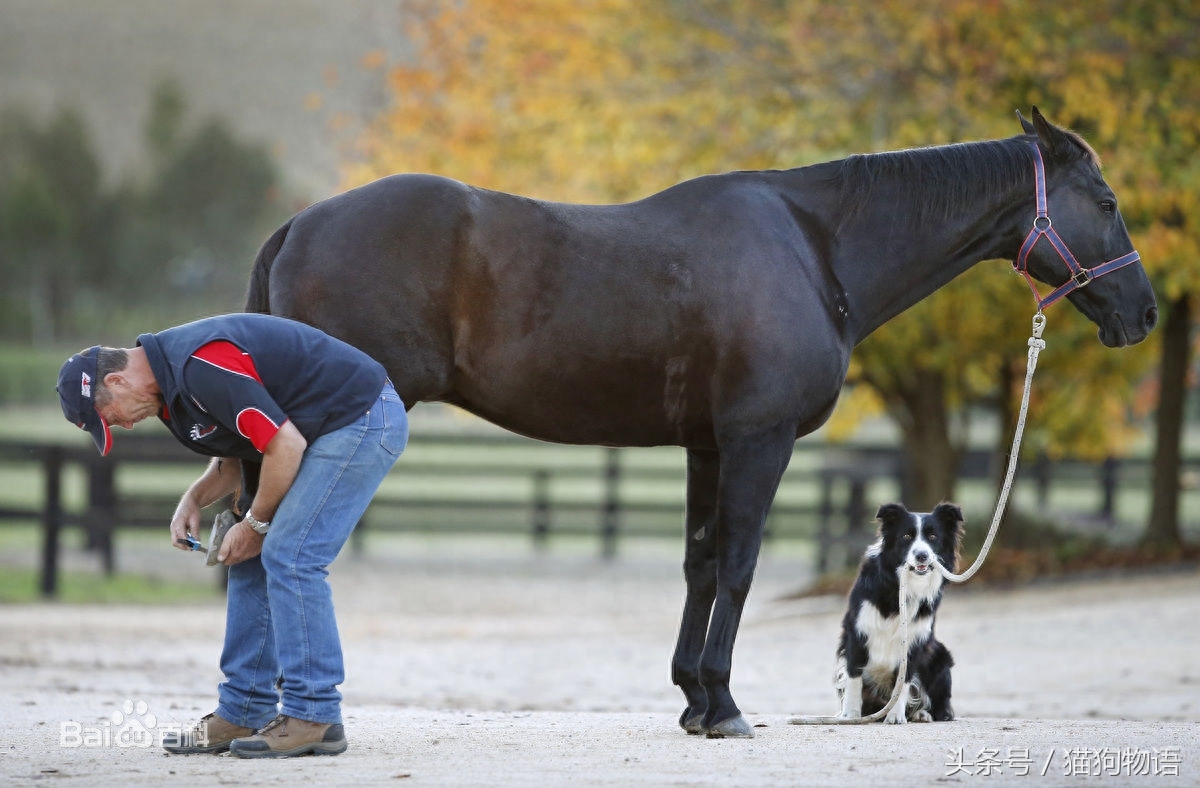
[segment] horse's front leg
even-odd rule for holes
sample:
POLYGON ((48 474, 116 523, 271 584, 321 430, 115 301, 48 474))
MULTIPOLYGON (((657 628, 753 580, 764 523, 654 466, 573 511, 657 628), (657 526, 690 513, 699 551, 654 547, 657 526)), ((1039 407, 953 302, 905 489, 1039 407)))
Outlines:
POLYGON ((701 654, 704 644, 717 585, 716 534, 717 491, 721 456, 715 451, 687 450, 686 541, 684 567, 686 593, 679 635, 672 662, 672 680, 684 693, 687 704, 678 722, 690 735, 704 732, 702 724, 707 705, 707 697, 699 675, 701 654))
POLYGON ((781 477, 790 459, 795 437, 795 424, 780 426, 755 435, 723 442, 721 446, 721 467, 718 496, 717 588, 711 620, 701 659, 700 679, 706 691, 707 707, 702 725, 710 738, 753 737, 753 732, 733 700, 729 687, 733 649, 745 601, 750 589, 759 553, 766 517, 781 477))

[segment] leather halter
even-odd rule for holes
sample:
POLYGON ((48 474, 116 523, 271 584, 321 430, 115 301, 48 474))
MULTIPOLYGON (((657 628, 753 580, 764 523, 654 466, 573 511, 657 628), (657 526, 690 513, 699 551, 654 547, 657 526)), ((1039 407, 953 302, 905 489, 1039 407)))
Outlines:
POLYGON ((1140 260, 1140 256, 1136 250, 1091 268, 1084 268, 1077 261, 1065 243, 1053 228, 1048 212, 1045 178, 1045 170, 1042 155, 1036 141, 1031 141, 1034 157, 1037 213, 1031 229, 1022 246, 1014 263, 1014 269, 1026 279, 1037 301, 1039 312, 1069 294, 1089 284, 1092 280, 1140 260), (1067 280, 1043 299, 1040 294, 1035 281, 1028 271, 1028 256, 1043 237, 1049 242, 1067 266, 1070 274, 1067 280))

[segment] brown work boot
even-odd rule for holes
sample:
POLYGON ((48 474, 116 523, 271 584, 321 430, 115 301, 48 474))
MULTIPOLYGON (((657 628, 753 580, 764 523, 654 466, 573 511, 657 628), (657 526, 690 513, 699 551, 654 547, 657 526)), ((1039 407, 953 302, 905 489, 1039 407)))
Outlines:
POLYGON ((228 750, 231 742, 235 739, 253 734, 254 730, 248 727, 236 725, 222 718, 214 712, 202 717, 200 721, 190 729, 185 731, 164 732, 162 746, 168 753, 179 754, 221 753, 228 750))
POLYGON ((238 738, 230 744, 230 753, 238 757, 255 758, 288 757, 302 755, 336 755, 345 751, 348 747, 342 723, 330 724, 306 721, 280 714, 255 735, 245 738, 238 738))

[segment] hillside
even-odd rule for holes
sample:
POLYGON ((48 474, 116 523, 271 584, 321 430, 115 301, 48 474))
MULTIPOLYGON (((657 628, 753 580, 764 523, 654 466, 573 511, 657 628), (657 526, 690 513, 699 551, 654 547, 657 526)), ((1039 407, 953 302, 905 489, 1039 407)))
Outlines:
POLYGON ((172 77, 183 86, 193 118, 215 114, 226 117, 245 137, 267 143, 281 164, 291 190, 302 200, 319 199, 337 189, 339 148, 352 142, 352 129, 383 102, 379 73, 365 71, 359 64, 365 53, 380 50, 396 61, 404 51, 398 13, 402 0, 356 0, 339 4, 325 0, 106 0, 97 4, 71 0, 0 0, 0 106, 22 105, 42 114, 70 105, 82 107, 110 177, 135 167, 151 89, 161 80, 172 77), (345 124, 341 132, 332 131, 335 119, 345 124))

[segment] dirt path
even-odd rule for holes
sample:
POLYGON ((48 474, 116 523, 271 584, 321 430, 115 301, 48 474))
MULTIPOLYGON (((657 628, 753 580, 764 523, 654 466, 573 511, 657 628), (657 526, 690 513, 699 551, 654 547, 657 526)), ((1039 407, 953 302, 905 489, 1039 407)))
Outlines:
MULTIPOLYGON (((733 689, 758 736, 752 741, 712 741, 684 735, 674 724, 683 699, 670 683, 668 668, 682 595, 678 555, 666 545, 608 564, 588 555, 532 555, 526 546, 457 543, 453 549, 416 540, 338 561, 333 576, 350 680, 343 686, 350 751, 341 757, 258 764, 224 757, 171 757, 136 740, 139 730, 189 722, 212 708, 224 611, 217 602, 178 607, 13 606, 0 608, 0 782, 83 786, 138 781, 157 785, 264 784, 376 785, 400 779, 423 785, 862 785, 873 779, 988 784, 1016 780, 1038 785, 1078 785, 1090 774, 1113 785, 1200 785, 1200 574, 1191 572, 994 591, 951 588, 939 620, 939 634, 955 654, 955 722, 941 725, 810 727, 787 725, 790 715, 833 713, 832 650, 842 609, 840 599, 781 600, 806 577, 806 561, 765 555, 736 651, 733 689)), ((191 558, 169 553, 161 563, 191 558)))

